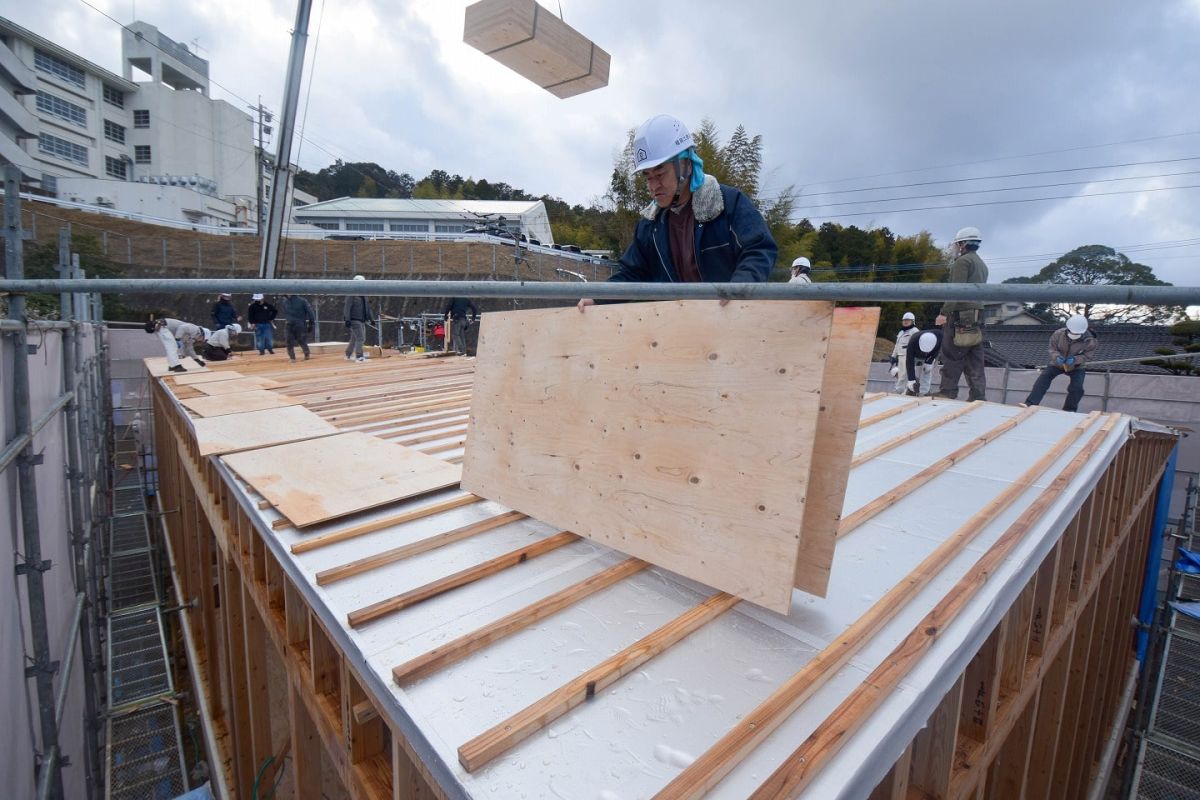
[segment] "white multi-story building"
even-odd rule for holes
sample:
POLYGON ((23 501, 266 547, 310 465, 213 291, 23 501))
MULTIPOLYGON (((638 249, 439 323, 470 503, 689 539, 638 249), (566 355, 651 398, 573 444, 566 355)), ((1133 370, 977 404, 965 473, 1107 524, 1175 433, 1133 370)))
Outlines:
POLYGON ((248 113, 224 101, 209 98, 208 62, 146 23, 136 21, 122 32, 123 76, 111 72, 7 20, 0 17, 0 161, 19 165, 28 181, 49 196, 196 224, 232 226, 254 225, 257 172, 252 119, 248 113), (146 77, 135 81, 134 69, 146 77))
POLYGON ((304 206, 293 211, 293 220, 297 223, 343 234, 370 236, 392 236, 441 234, 450 235, 479 230, 487 227, 500 228, 546 245, 553 245, 553 236, 545 205, 541 200, 521 201, 489 201, 434 199, 364 198, 344 197, 304 206))

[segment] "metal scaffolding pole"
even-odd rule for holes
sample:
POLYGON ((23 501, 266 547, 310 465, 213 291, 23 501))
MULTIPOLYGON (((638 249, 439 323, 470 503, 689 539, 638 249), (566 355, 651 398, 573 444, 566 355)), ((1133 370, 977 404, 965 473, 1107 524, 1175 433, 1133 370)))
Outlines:
MULTIPOLYGON (((69 531, 73 557, 76 588, 83 600, 82 611, 84 624, 76 631, 81 641, 85 695, 84 741, 86 782, 95 791, 100 790, 99 747, 99 711, 97 676, 100 667, 96 655, 99 651, 99 623, 92 568, 93 532, 89 517, 85 514, 84 489, 79 437, 80 393, 81 382, 78 369, 77 346, 80 335, 77 325, 62 330, 63 392, 72 396, 66 407, 65 434, 67 449, 67 479, 70 513, 69 531)), ((60 230, 58 271, 63 278, 73 277, 69 230, 64 228, 60 230)), ((60 316, 65 322, 72 319, 73 297, 65 292, 60 295, 60 316)))
MULTIPOLYGON (((30 622, 29 633, 33 651, 32 665, 27 668, 27 676, 34 678, 37 691, 42 753, 39 768, 39 784, 45 780, 50 797, 61 798, 63 793, 53 679, 59 665, 51 660, 43 573, 51 568, 50 562, 42 560, 35 467, 41 461, 32 448, 32 426, 27 337, 25 328, 11 331, 14 348, 12 387, 16 437, 28 435, 29 439, 17 457, 18 490, 24 553, 18 555, 17 573, 26 578, 30 622)), ((5 214, 6 276, 10 281, 23 279, 23 246, 24 232, 21 227, 19 188, 21 173, 18 167, 10 165, 5 168, 5 214)), ((13 295, 8 298, 10 320, 23 324, 25 317, 25 296, 13 295)))
POLYGON ((576 300, 583 298, 609 300, 723 299, 728 300, 823 300, 884 302, 903 301, 926 302, 950 300, 982 302, 1016 301, 1032 303, 1081 303, 1127 305, 1200 305, 1200 286, 1150 286, 1039 284, 814 283, 810 284, 761 283, 673 283, 470 281, 275 279, 119 279, 66 280, 0 280, 0 291, 15 293, 75 291, 79 292, 139 294, 170 292, 205 294, 214 291, 244 293, 254 292, 376 296, 506 298, 576 300))

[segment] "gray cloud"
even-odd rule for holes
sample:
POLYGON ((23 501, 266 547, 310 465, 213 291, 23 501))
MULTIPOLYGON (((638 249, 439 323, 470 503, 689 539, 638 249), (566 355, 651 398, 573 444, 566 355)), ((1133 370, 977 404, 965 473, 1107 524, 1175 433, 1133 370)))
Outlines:
MULTIPOLYGON (((311 169, 331 162, 333 154, 423 176, 432 167, 495 180, 585 203, 603 192, 626 130, 655 112, 675 113, 692 125, 710 117, 727 135, 739 123, 764 136, 768 189, 794 185, 805 193, 1005 173, 1200 156, 1200 134, 1087 149, 1070 149, 1200 129, 1196 108, 1200 69, 1191 52, 1200 35, 1200 1, 1180 0, 1140 4, 1102 0, 986 2, 982 0, 925 0, 919 3, 752 2, 667 4, 630 0, 562 4, 566 20, 613 54, 610 86, 567 101, 557 100, 461 42, 464 2, 328 2, 317 41, 315 4, 310 52, 317 51, 301 163, 311 169), (958 164, 851 181, 843 179, 958 164)), ((886 225, 899 234, 928 229, 942 242, 965 223, 983 228, 995 278, 1031 273, 1050 259, 1011 260, 1092 243, 1126 245, 1200 238, 1200 189, 901 213, 896 208, 1196 184, 1200 176, 890 203, 878 201, 893 194, 877 191, 835 199, 874 199, 862 205, 831 207, 823 215, 848 224, 886 225)), ((137 15, 179 41, 197 40, 217 82, 244 98, 278 108, 294 6, 281 0, 187 4, 140 0, 137 15)), ((78 0, 45 0, 5 11, 17 22, 112 69, 119 70, 119 29, 78 0)), ((1193 283, 1200 246, 1129 253, 1175 283, 1193 283)), ((1027 184, 1200 170, 1198 162, 1021 179, 1027 184)), ((130 21, 132 4, 92 1, 122 21, 130 21)), ((945 192, 981 187, 977 184, 947 184, 945 192)), ((1015 179, 986 186, 1024 185, 1015 179)))

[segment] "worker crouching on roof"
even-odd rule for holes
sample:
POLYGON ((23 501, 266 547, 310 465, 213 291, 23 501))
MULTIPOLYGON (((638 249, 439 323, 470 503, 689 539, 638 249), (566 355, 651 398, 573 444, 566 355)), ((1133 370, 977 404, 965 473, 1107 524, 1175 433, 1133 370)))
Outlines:
POLYGON ((1067 374, 1070 382, 1062 410, 1073 412, 1077 411, 1079 401, 1084 395, 1085 364, 1092 358, 1097 346, 1097 339, 1089 329, 1088 322, 1084 316, 1076 314, 1069 318, 1065 327, 1059 329, 1052 334, 1049 341, 1049 364, 1043 368, 1023 406, 1039 405, 1054 379, 1061 374, 1067 374))
MULTIPOLYGON (((774 265, 778 249, 764 220, 752 201, 738 189, 719 184, 715 177, 703 173, 703 160, 695 153, 693 137, 679 119, 660 114, 644 123, 634 135, 634 170, 645 176, 653 201, 643 210, 632 242, 620 259, 620 269, 608 280, 618 282, 766 282, 774 265)), ((581 312, 596 301, 585 297, 577 305, 581 312)))
POLYGON ((214 331, 207 332, 205 342, 205 354, 208 359, 214 361, 227 360, 231 354, 233 342, 242 331, 242 326, 236 322, 214 331))
POLYGON ((195 347, 205 341, 204 329, 194 324, 171 318, 160 318, 148 321, 144 326, 145 332, 157 335, 163 345, 170 372, 186 372, 186 368, 180 362, 180 351, 183 356, 192 358, 195 363, 202 367, 207 364, 196 353, 195 347))
POLYGON ((911 396, 926 396, 930 394, 934 363, 940 353, 943 333, 939 329, 921 332, 917 338, 909 343, 905 356, 905 375, 906 383, 905 394, 911 396))

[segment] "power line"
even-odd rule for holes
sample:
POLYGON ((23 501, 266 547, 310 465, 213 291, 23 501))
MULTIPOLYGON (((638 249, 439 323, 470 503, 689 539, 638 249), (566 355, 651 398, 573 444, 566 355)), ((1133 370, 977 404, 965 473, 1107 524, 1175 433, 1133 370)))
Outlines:
POLYGON ((937 165, 852 177, 827 180, 807 181, 806 184, 829 185, 857 180, 861 180, 935 170, 953 168, 1049 155, 1123 145, 1141 143, 1181 137, 1200 135, 1200 129, 1169 134, 1090 145, 1084 145, 1016 155, 949 164, 937 165))
POLYGON ((861 212, 845 213, 833 215, 802 215, 798 217, 789 217, 789 222, 796 223, 804 219, 837 219, 850 217, 873 216, 923 211, 951 210, 955 209, 997 205, 1007 205, 1058 200, 1073 200, 1082 198, 1168 191, 1200 188, 1200 184, 1169 187, 1161 187, 1080 194, 1006 200, 1001 200, 896 209, 880 209, 861 212))
POLYGON ((998 188, 979 188, 962 192, 940 192, 933 194, 909 194, 903 197, 891 197, 869 198, 861 200, 846 200, 841 203, 823 203, 795 206, 801 209, 831 209, 836 206, 849 205, 863 205, 867 203, 895 203, 900 200, 916 200, 939 197, 961 197, 967 194, 988 194, 994 192, 1022 192, 1044 188, 1056 188, 1064 186, 1089 186, 1093 184, 1114 184, 1119 181, 1141 181, 1162 178, 1177 178, 1182 175, 1200 175, 1200 169, 1181 173, 1164 173, 1156 175, 1129 175, 1122 178, 1099 178, 1082 181, 1064 181, 1057 184, 1033 184, 1025 186, 1005 186, 998 188))
MULTIPOLYGON (((1030 171, 995 175, 948 179, 900 184, 892 184, 870 187, 814 193, 800 193, 801 198, 838 195, 881 190, 908 188, 946 184, 972 182, 1054 174, 1058 174, 1107 169, 1115 169, 1127 167, 1175 163, 1200 160, 1200 156, 1192 157, 1130 162, 1080 167, 1030 171)), ((759 199, 774 199, 784 195, 774 195, 759 199)))

